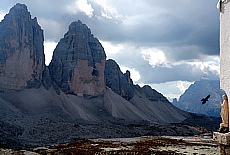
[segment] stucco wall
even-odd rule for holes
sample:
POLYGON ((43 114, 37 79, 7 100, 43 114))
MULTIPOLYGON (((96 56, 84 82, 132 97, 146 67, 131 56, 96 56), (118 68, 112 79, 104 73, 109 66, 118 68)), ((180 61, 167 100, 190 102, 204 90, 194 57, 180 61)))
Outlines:
MULTIPOLYGON (((229 2, 222 4, 222 11, 220 14, 220 88, 225 91, 229 99, 230 95, 230 4, 229 2)), ((229 125, 229 129, 230 131, 230 127, 229 125)), ((230 113, 229 114, 230 116, 230 113)))
POLYGON ((229 3, 224 3, 222 6, 222 11, 220 14, 220 88, 224 90, 228 96, 229 98, 230 96, 230 3, 228 2, 229 3))

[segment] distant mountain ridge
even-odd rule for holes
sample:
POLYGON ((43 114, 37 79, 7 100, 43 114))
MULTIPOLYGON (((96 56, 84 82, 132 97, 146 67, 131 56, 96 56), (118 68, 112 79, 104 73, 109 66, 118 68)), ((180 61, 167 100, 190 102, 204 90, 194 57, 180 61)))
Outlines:
POLYGON ((197 81, 193 84, 189 86, 189 87, 180 97, 178 101, 177 100, 173 100, 173 105, 185 111, 194 113, 203 114, 210 116, 220 117, 220 111, 221 105, 220 107, 220 102, 222 102, 222 96, 224 93, 224 92, 220 90, 220 81, 218 80, 200 80, 202 81, 197 81), (201 99, 206 97, 206 96, 210 94, 210 99, 209 97, 208 101, 204 104, 203 105, 201 99))

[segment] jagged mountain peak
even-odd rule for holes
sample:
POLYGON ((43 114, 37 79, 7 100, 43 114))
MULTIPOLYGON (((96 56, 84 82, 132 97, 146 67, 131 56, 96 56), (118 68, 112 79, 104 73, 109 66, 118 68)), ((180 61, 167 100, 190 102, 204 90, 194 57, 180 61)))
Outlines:
POLYGON ((29 14, 27 7, 25 4, 17 3, 18 4, 14 5, 15 6, 11 8, 9 12, 11 13, 15 13, 15 15, 22 16, 20 15, 25 15, 27 12, 29 14))
MULTIPOLYGON (((28 10, 27 6, 24 4, 16 3, 18 4, 14 5, 14 7, 12 7, 7 15, 6 15, 4 20, 8 20, 14 18, 18 19, 19 20, 23 20, 21 19, 25 20, 30 21, 31 19, 31 15, 29 11, 28 10)), ((36 22, 37 22, 37 18, 35 16, 35 18, 31 20, 33 20, 36 22)))
POLYGON ((88 27, 80 21, 75 21, 70 24, 68 32, 64 36, 60 41, 54 51, 53 57, 51 62, 49 66, 51 77, 55 82, 61 89, 63 91, 67 93, 78 94, 82 95, 83 94, 95 96, 103 93, 105 90, 104 72, 106 56, 105 52, 100 42, 93 35, 88 27))
POLYGON ((117 64, 115 60, 110 59, 106 61, 105 70, 105 76, 106 86, 107 86, 113 90, 115 92, 120 95, 127 100, 130 100, 132 97, 133 99, 134 92, 134 88, 132 79, 130 77, 130 73, 128 70, 124 75, 120 69, 119 65, 117 64))
POLYGON ((43 31, 38 24, 36 18, 31 20, 31 16, 25 4, 18 4, 13 7, 5 17, 0 24, 0 73, 0 89, 13 89, 20 90, 26 88, 39 87, 43 72, 45 64, 44 50, 43 42, 44 40, 43 31))
POLYGON ((225 93, 221 90, 220 89, 220 81, 218 80, 201 80, 199 81, 195 81, 193 85, 192 83, 187 90, 181 95, 178 101, 174 100, 173 104, 179 108, 186 111, 200 114, 204 114, 210 116, 220 116, 220 102, 222 102, 222 95, 225 93), (206 104, 202 104, 201 101, 201 99, 205 97, 210 94, 210 97, 206 104))
POLYGON ((86 34, 94 36, 93 35, 92 33, 91 35, 91 30, 85 25, 87 24, 84 24, 79 20, 77 21, 72 22, 69 26, 69 30, 68 33, 72 34, 79 33, 85 35, 86 34))

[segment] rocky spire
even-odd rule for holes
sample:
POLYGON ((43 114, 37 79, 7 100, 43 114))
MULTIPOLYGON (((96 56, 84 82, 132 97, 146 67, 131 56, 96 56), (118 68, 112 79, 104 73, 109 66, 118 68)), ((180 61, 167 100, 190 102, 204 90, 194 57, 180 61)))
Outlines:
POLYGON ((39 87, 44 67, 44 50, 43 43, 44 39, 43 35, 43 31, 37 22, 36 18, 32 19, 30 14, 27 9, 26 5, 22 4, 16 4, 9 12, 5 17, 0 24, 0 89, 13 89, 20 90, 24 88, 39 87))
POLYGON ((54 52, 52 60, 49 66, 50 72, 51 77, 63 92, 82 95, 85 94, 95 96, 101 94, 105 91, 104 72, 106 56, 103 48, 99 41, 93 35, 88 27, 80 21, 75 21, 69 25, 69 30, 59 42, 54 52))
POLYGON ((120 69, 120 68, 116 62, 114 60, 110 59, 106 61, 105 74, 106 86, 107 86, 113 90, 115 92, 120 95, 127 100, 130 100, 134 95, 134 91, 133 82, 131 78, 130 77, 130 73, 129 71, 125 71, 127 72, 123 74, 120 69))

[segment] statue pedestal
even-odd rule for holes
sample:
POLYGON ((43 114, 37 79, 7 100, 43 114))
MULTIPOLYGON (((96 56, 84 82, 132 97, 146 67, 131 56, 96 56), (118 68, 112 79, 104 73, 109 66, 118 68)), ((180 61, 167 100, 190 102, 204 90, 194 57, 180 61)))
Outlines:
POLYGON ((213 140, 219 143, 220 144, 225 145, 229 145, 230 147, 230 133, 224 133, 214 132, 213 135, 213 140))

